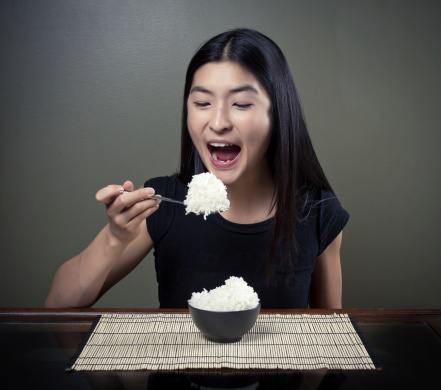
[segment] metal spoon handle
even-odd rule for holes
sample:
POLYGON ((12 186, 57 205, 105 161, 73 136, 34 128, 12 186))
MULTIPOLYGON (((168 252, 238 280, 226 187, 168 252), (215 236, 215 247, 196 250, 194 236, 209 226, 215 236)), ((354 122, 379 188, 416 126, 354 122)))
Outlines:
MULTIPOLYGON (((156 199, 169 202, 176 203, 178 204, 185 205, 182 201, 178 201, 170 198, 163 197, 156 195, 154 195, 149 198, 156 199)), ((128 191, 124 191, 123 193, 128 193, 128 191)))
POLYGON ((179 204, 183 205, 185 204, 181 201, 178 201, 173 199, 159 196, 155 195, 153 196, 151 196, 151 198, 160 200, 170 202, 179 204))

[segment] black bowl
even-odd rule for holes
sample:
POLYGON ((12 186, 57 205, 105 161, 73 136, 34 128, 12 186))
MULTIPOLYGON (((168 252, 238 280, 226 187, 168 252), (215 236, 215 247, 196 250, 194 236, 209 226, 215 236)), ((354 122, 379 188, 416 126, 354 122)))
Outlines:
POLYGON ((260 302, 256 307, 251 309, 238 311, 212 311, 199 309, 188 304, 191 316, 196 326, 204 335, 210 341, 222 343, 230 343, 240 341, 243 335, 249 331, 255 323, 256 320, 260 311, 260 302))

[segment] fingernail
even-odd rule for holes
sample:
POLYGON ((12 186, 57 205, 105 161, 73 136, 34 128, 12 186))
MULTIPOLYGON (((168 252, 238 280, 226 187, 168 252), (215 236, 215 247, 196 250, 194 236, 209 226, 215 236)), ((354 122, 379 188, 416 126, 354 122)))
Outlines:
POLYGON ((146 190, 146 194, 147 196, 151 196, 154 195, 155 192, 154 191, 152 188, 147 188, 146 190))
POLYGON ((122 194, 125 190, 124 189, 123 187, 119 187, 118 190, 118 192, 122 194))

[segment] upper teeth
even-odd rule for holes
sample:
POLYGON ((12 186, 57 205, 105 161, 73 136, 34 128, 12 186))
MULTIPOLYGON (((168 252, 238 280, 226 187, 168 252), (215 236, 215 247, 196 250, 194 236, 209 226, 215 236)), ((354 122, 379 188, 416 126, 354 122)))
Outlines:
POLYGON ((218 147, 225 147, 230 145, 232 144, 218 143, 210 143, 211 146, 218 147))

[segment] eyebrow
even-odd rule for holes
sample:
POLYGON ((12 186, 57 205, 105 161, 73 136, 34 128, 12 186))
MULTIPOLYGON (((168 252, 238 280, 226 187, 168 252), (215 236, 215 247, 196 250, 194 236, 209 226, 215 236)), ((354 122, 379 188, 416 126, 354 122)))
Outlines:
MULTIPOLYGON (((235 88, 229 91, 229 94, 233 94, 243 92, 251 92, 257 95, 259 94, 257 89, 256 89, 250 85, 246 85, 235 88)), ((202 87, 196 86, 190 90, 190 94, 197 92, 207 93, 208 94, 213 95, 213 92, 210 91, 202 87)))

